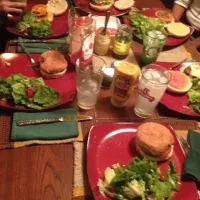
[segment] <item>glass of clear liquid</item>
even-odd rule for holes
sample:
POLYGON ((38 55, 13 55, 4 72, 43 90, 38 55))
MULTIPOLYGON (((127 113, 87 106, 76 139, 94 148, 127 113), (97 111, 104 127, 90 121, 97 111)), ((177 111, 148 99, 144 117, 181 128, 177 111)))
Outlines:
POLYGON ((94 55, 88 59, 85 58, 85 56, 78 58, 76 62, 76 70, 77 90, 77 94, 78 106, 81 108, 86 110, 94 108, 97 102, 103 78, 104 73, 103 72, 106 67, 106 65, 105 61, 101 58, 97 56, 94 55))
POLYGON ((138 85, 137 89, 136 100, 135 104, 134 111, 136 115, 142 118, 147 118, 151 116, 155 108, 159 102, 167 87, 170 80, 169 76, 167 74, 167 70, 163 67, 159 65, 152 64, 145 66, 142 70, 141 76, 140 76, 138 85))

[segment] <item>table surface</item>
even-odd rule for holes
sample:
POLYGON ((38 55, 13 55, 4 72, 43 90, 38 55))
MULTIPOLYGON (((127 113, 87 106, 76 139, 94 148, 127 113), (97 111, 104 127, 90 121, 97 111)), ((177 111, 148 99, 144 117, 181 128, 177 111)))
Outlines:
MULTIPOLYGON (((73 163, 73 148, 72 144, 60 144, 58 145, 44 145, 32 146, 15 149, 0 151, 0 199, 3 200, 48 200, 71 200, 72 198, 73 163)), ((111 106, 110 105, 109 99, 110 91, 105 89, 101 91, 100 98, 95 110, 89 111, 79 111, 84 114, 91 114, 91 111, 95 115, 95 120, 92 122, 93 124, 107 120, 118 121, 131 121, 134 116, 132 105, 132 102, 129 102, 128 106, 122 110, 116 109, 111 106)), ((164 8, 164 5, 158 0, 144 0, 142 1, 136 0, 136 7, 144 8, 157 7, 164 8)), ((192 54, 195 59, 200 60, 200 56, 196 48, 197 44, 200 43, 200 39, 193 41, 188 41, 184 44, 187 50, 192 54)), ((160 116, 167 116, 177 118, 183 118, 181 115, 170 111, 160 105, 157 110, 157 113, 154 114, 153 118, 157 118, 160 116)), ((141 51, 141 45, 135 42, 134 43, 134 50, 141 51)), ((64 106, 67 107, 76 107, 76 100, 64 106)), ((0 114, 6 111, 1 107, 0 114)), ((87 131, 84 132, 85 136, 87 137, 87 131)), ((8 52, 12 52, 11 48, 8 52)))

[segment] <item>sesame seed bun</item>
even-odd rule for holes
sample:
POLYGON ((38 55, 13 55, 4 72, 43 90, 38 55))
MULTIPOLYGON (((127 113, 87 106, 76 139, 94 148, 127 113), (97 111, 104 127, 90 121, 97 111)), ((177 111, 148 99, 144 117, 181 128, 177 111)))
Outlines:
POLYGON ((147 156, 151 160, 155 160, 160 161, 168 159, 172 154, 173 152, 174 138, 170 131, 164 126, 160 124, 152 122, 146 122, 148 123, 144 123, 137 128, 136 139, 136 147, 139 153, 143 156, 147 156))

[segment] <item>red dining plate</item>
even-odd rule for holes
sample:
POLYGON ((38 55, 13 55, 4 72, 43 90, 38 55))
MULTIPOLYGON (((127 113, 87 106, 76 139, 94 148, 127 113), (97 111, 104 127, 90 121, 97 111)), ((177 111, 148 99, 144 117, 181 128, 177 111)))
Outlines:
MULTIPOLYGON (((51 107, 45 108, 43 109, 47 109, 56 107, 66 103, 73 100, 75 98, 76 94, 76 81, 75 72, 72 66, 68 66, 67 73, 63 76, 59 78, 55 79, 47 79, 43 78, 46 85, 50 86, 56 90, 60 93, 61 97, 60 101, 55 105, 51 107)), ((10 67, 5 65, 1 60, 0 65, 0 76, 7 77, 13 74, 21 73, 21 74, 26 76, 29 77, 40 77, 40 75, 38 71, 32 70, 34 69, 30 66, 30 62, 25 54, 24 54, 5 53, 0 55, 11 63, 10 67)), ((18 110, 33 110, 29 108, 18 108, 16 107, 10 102, 0 100, 0 106, 2 106, 18 110)), ((38 60, 40 55, 38 54, 33 54, 32 57, 36 60, 38 60)))
MULTIPOLYGON (((166 40, 165 46, 176 46, 183 43, 184 42, 193 34, 194 30, 194 28, 190 26, 189 25, 190 31, 190 32, 187 36, 179 38, 171 36, 168 36, 166 40)), ((163 9, 159 8, 152 8, 150 9, 149 9, 142 11, 142 14, 148 17, 155 17, 155 15, 156 11, 161 10, 163 9)), ((130 24, 130 23, 129 19, 125 16, 124 15, 123 20, 125 24, 130 24)))
MULTIPOLYGON (((54 18, 52 22, 51 23, 51 27, 52 33, 49 35, 43 37, 39 37, 40 38, 53 38, 66 35, 68 32, 68 16, 66 11, 65 13, 59 16, 54 16, 54 18)), ((15 32, 15 27, 8 22, 6 27, 7 31, 16 35, 29 38, 39 38, 34 36, 28 36, 23 34, 16 31, 15 32)), ((27 8, 27 9, 29 12, 34 5, 35 4, 29 3, 28 3, 27 8)))
MULTIPOLYGON (((89 0, 73 0, 74 3, 76 7, 78 7, 83 10, 94 15, 100 16, 104 16, 106 15, 106 11, 102 11, 102 13, 100 10, 100 12, 92 10, 89 5, 89 0)), ((120 16, 125 14, 127 13, 132 9, 128 9, 121 11, 122 10, 118 10, 113 6, 115 5, 113 5, 110 10, 110 15, 113 16, 120 16)), ((113 0, 115 1, 117 0, 113 0)))
MULTIPOLYGON (((105 198, 99 193, 97 185, 98 179, 103 178, 105 169, 117 163, 127 165, 132 157, 139 156, 135 148, 135 135, 137 128, 141 123, 108 123, 106 124, 98 124, 93 126, 90 131, 88 140, 87 155, 87 171, 91 188, 94 196, 95 200, 108 200, 111 198, 105 198)), ((189 199, 194 200, 198 200, 197 190, 194 182, 190 181, 181 181, 180 190, 181 191, 174 193, 172 200, 187 200, 189 199)), ((165 125, 175 137, 174 152, 171 158, 176 164, 176 170, 179 175, 181 172, 184 160, 184 154, 173 129, 169 126, 165 125)), ((169 160, 165 162, 159 163, 159 167, 161 171, 165 171, 169 164, 169 160)))
MULTIPOLYGON (((167 91, 166 91, 160 101, 161 103, 171 110, 187 115, 191 116, 195 116, 199 117, 200 115, 200 113, 194 112, 187 104, 188 99, 187 94, 177 94, 171 93, 167 91)), ((161 62, 154 62, 157 64, 164 66, 166 68, 170 68, 175 63, 161 62)), ((182 65, 178 65, 174 70, 179 70, 182 65)))

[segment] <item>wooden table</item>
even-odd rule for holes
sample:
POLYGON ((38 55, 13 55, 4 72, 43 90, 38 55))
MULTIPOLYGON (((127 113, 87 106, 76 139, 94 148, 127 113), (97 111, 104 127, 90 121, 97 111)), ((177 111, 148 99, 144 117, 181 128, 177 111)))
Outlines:
MULTIPOLYGON (((17 149, 5 150, 0 151, 0 199, 5 200, 72 200, 72 189, 73 167, 73 148, 72 144, 60 144, 58 145, 42 145, 26 147, 17 149)), ((109 90, 102 90, 99 101, 94 112, 96 119, 95 123, 102 121, 102 119, 113 119, 127 121, 127 120, 131 121, 133 114, 133 107, 128 107, 124 110, 117 110, 110 106, 109 99, 109 90)), ((158 0, 136 0, 136 7, 159 7, 163 8, 165 6, 158 0)), ((189 52, 191 52, 195 59, 200 60, 199 54, 196 50, 194 42, 186 41, 185 46, 189 52)), ((170 112, 166 109, 162 112, 166 116, 170 116, 183 118, 179 114, 170 112)), ((70 107, 75 105, 75 101, 65 106, 70 107)), ((85 111, 84 114, 90 114, 90 111, 85 111)), ((136 44, 138 49, 141 45, 136 44)), ((0 113, 2 113, 1 109, 0 113)))

